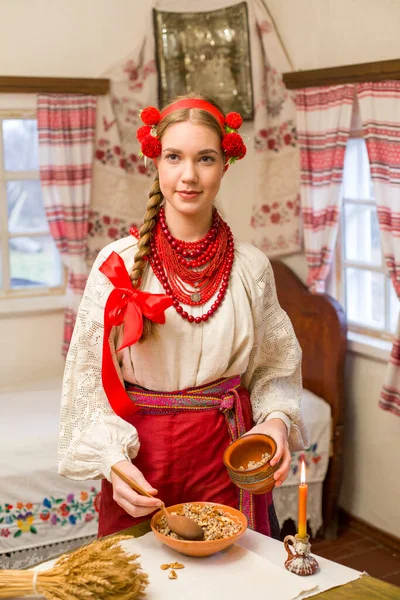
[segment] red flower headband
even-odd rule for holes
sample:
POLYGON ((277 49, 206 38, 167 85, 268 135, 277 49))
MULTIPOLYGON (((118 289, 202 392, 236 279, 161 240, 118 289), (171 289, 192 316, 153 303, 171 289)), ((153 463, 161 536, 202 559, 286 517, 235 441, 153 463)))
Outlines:
POLYGON ((141 154, 149 158, 153 159, 157 157, 161 154, 161 141, 157 136, 156 127, 161 120, 167 115, 180 109, 200 108, 212 114, 219 123, 223 132, 222 145, 222 149, 230 165, 241 159, 246 155, 246 147, 241 136, 237 131, 242 124, 242 118, 238 113, 234 112, 228 113, 225 118, 222 113, 213 105, 205 100, 190 98, 177 101, 162 111, 161 114, 157 108, 150 106, 142 110, 140 114, 142 120, 145 125, 139 128, 137 132, 137 138, 141 145, 141 154))

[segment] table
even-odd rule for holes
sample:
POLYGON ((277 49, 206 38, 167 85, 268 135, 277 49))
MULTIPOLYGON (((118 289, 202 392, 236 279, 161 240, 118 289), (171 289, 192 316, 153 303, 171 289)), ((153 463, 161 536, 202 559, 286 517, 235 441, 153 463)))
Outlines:
MULTIPOLYGON (((334 588, 313 596, 311 600, 400 600, 400 588, 369 576, 366 576, 342 586, 334 588)), ((150 531, 150 520, 118 533, 137 537, 144 535, 150 531)))
MULTIPOLYGON (((343 585, 312 596, 312 600, 400 600, 400 587, 395 586, 369 576, 365 576, 343 585)), ((128 535, 134 537, 140 537, 151 531, 150 524, 150 519, 140 524, 117 533, 120 535, 128 535)))

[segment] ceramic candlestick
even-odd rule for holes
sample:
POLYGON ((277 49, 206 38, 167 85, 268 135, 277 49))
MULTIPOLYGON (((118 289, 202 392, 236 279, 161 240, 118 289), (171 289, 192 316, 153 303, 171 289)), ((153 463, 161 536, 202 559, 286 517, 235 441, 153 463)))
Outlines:
POLYGON ((289 535, 284 538, 284 545, 288 555, 285 564, 286 569, 295 574, 303 576, 315 574, 319 567, 317 560, 311 555, 310 550, 309 536, 301 538, 296 534, 295 536, 289 535))

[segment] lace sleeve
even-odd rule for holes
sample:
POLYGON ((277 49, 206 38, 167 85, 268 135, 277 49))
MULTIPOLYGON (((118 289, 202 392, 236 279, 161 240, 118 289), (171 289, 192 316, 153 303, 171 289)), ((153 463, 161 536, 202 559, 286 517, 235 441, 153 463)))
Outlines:
POLYGON ((289 417, 291 423, 289 440, 291 451, 303 449, 308 443, 308 432, 301 415, 300 404, 302 387, 301 368, 301 350, 288 316, 280 306, 277 298, 272 267, 268 261, 265 271, 256 281, 257 293, 253 301, 254 331, 254 345, 250 355, 248 367, 242 381, 250 393, 254 419, 255 423, 261 423, 272 413, 280 412, 289 417))
MULTIPOLYGON (((105 478, 110 479, 110 467, 120 460, 134 458, 140 446, 136 429, 116 415, 111 408, 102 386, 101 375, 104 311, 104 307, 112 285, 98 269, 106 257, 100 253, 95 262, 88 280, 80 306, 65 366, 61 406, 58 463, 59 474, 69 478, 79 480, 105 478)), ((114 352, 114 363, 122 381, 121 371, 114 352)), ((111 344, 115 348, 114 340, 118 332, 113 330, 111 344)))

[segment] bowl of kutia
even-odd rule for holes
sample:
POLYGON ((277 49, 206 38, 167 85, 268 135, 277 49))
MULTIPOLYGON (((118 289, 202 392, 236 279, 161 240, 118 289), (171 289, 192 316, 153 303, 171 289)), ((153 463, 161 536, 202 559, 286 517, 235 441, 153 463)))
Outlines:
POLYGON ((283 462, 281 458, 276 465, 271 466, 270 462, 276 454, 277 446, 276 441, 270 436, 266 434, 257 433, 242 436, 230 444, 226 449, 223 456, 223 460, 228 472, 230 478, 238 487, 254 494, 262 494, 271 491, 275 486, 274 474, 283 462))
POLYGON ((169 512, 184 515, 195 519, 204 530, 205 536, 203 540, 197 541, 191 541, 180 538, 173 534, 166 525, 165 518, 161 509, 151 517, 150 525, 154 536, 163 544, 182 554, 195 557, 203 557, 215 554, 233 545, 245 532, 247 528, 247 520, 245 515, 238 510, 222 504, 198 501, 178 504, 168 507, 169 512), (224 532, 230 533, 224 538, 224 532))

